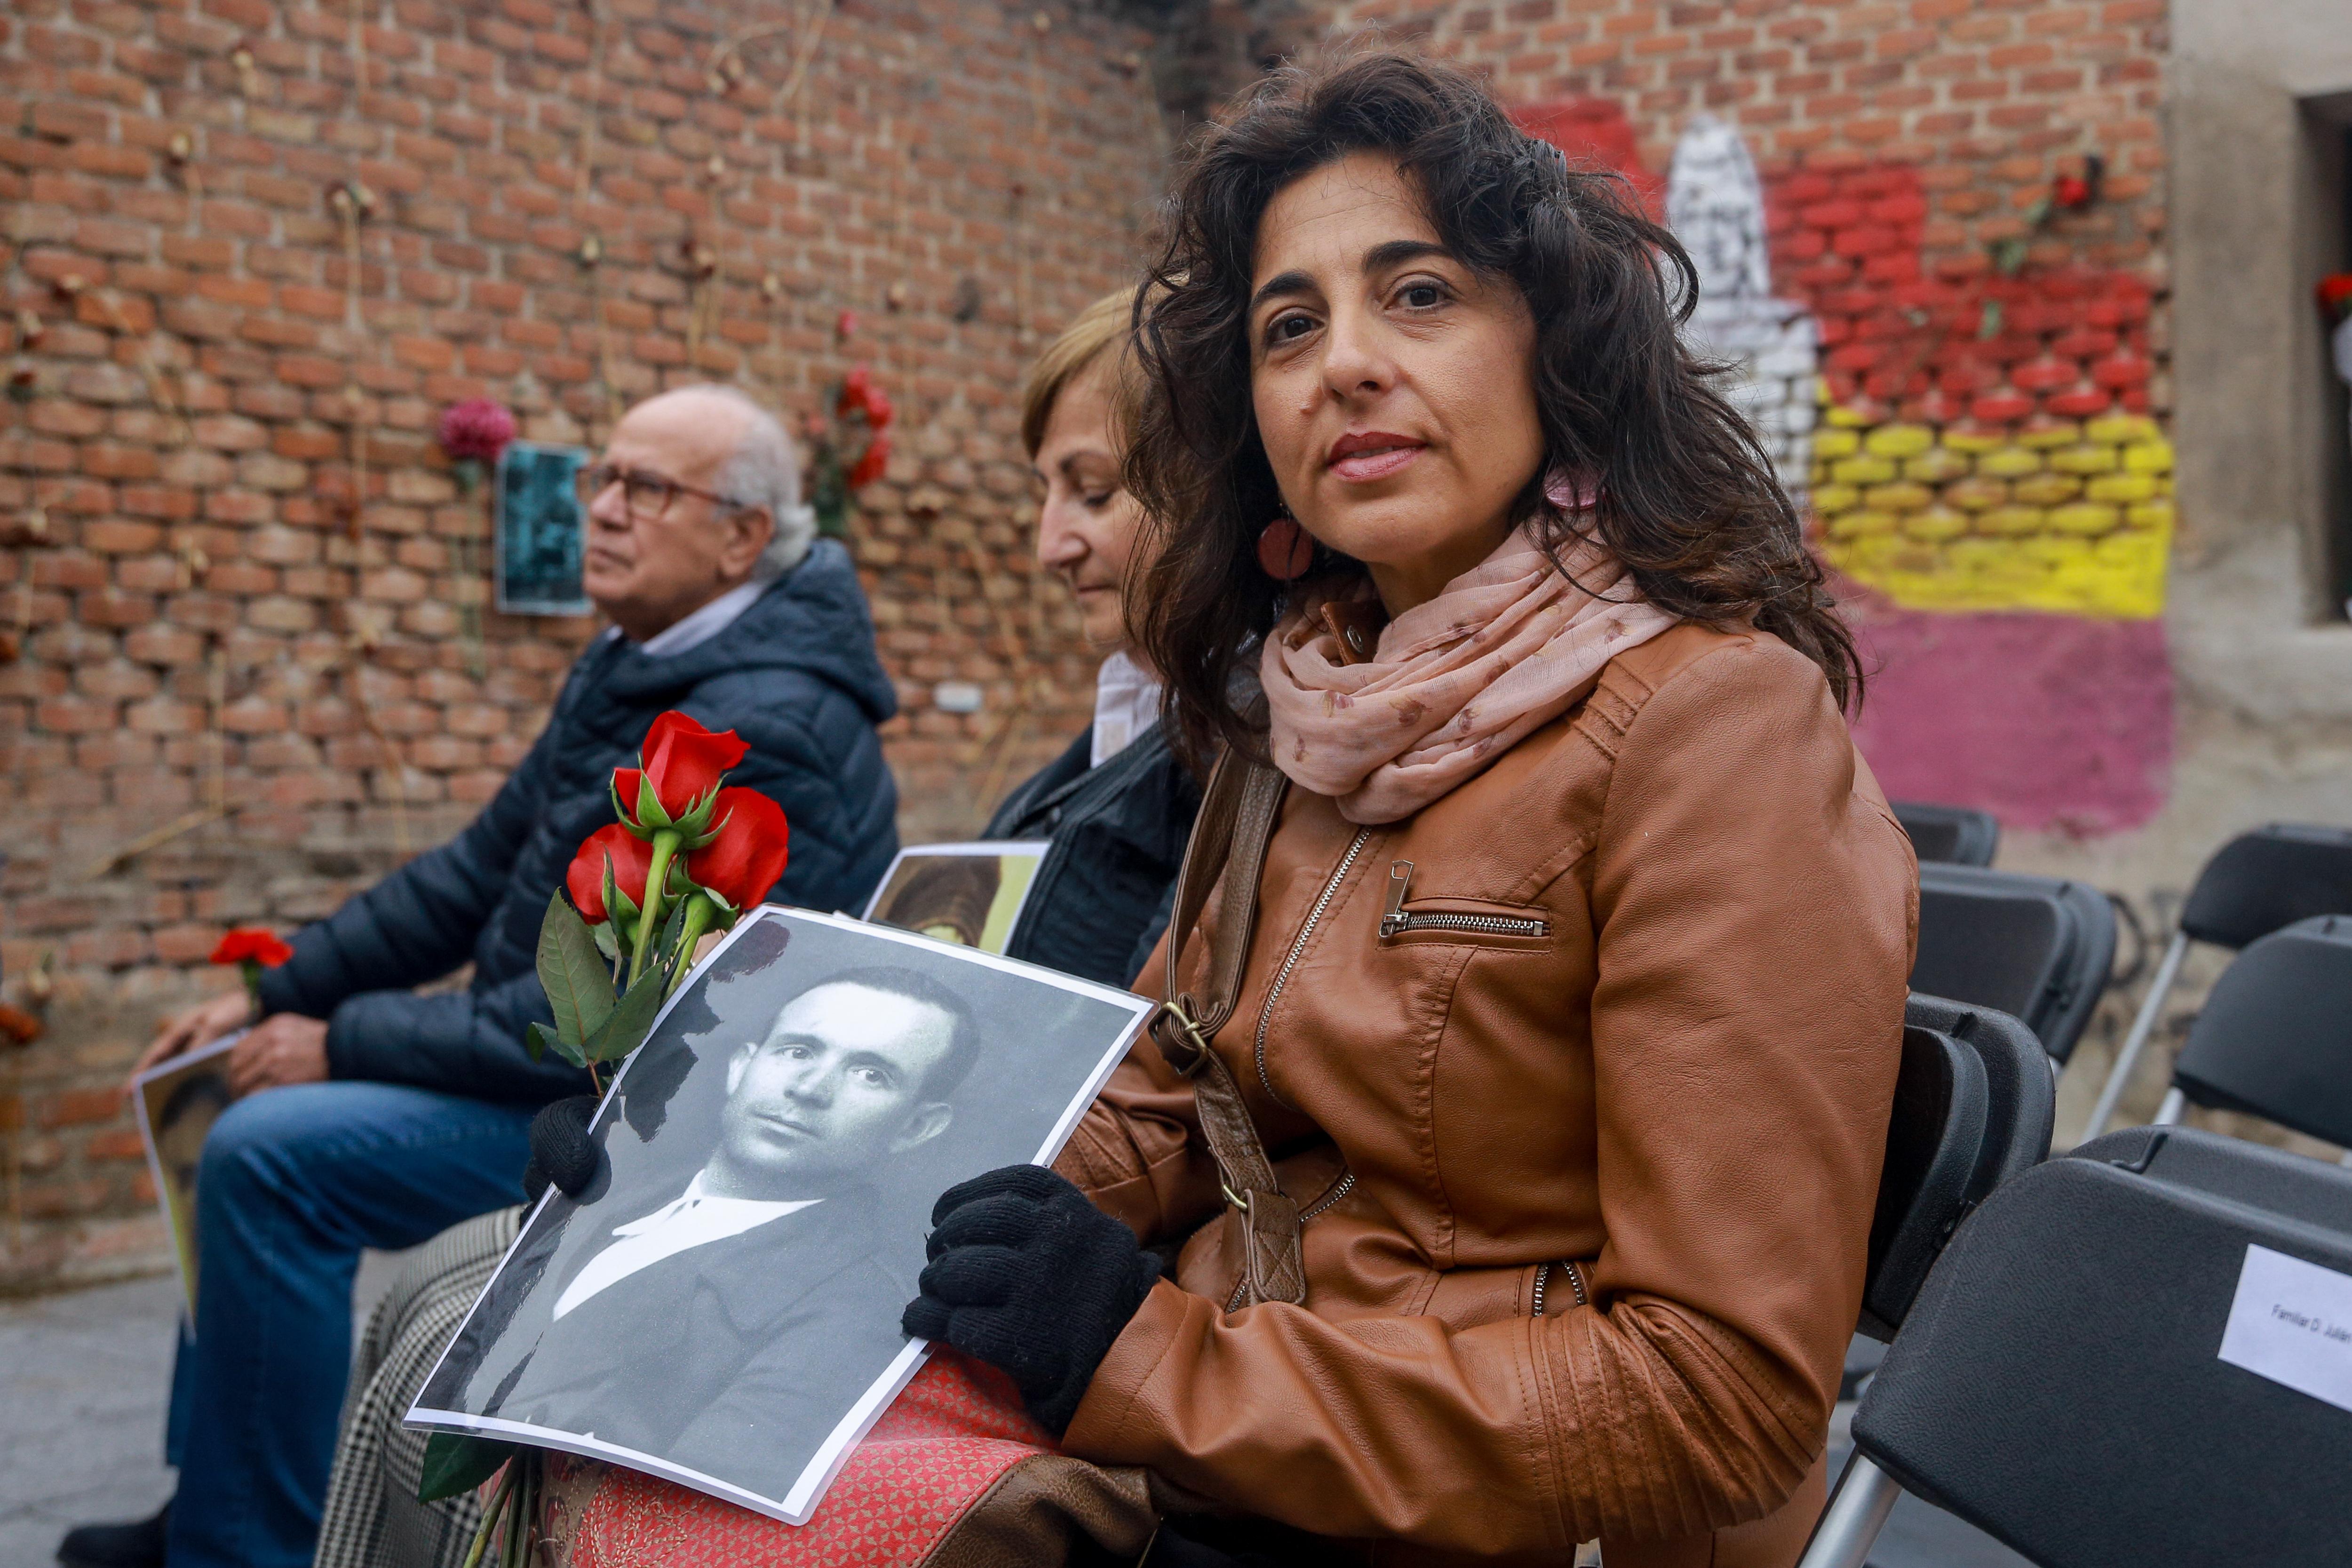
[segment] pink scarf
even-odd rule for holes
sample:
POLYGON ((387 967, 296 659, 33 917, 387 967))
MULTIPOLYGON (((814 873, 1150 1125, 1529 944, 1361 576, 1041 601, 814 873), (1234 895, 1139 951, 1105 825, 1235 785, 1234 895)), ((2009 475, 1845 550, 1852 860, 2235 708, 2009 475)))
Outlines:
POLYGON ((1492 764, 1517 741, 1587 696, 1608 661, 1675 625, 1676 618, 1644 600, 1619 562, 1595 538, 1573 537, 1559 552, 1571 584, 1521 530, 1513 531, 1486 562, 1450 583, 1436 598, 1405 612, 1387 626, 1370 661, 1349 666, 1318 616, 1324 598, 1312 597, 1284 618, 1264 644, 1260 672, 1269 705, 1273 761, 1302 787, 1336 799, 1342 816, 1358 824, 1382 824, 1413 814, 1492 764))

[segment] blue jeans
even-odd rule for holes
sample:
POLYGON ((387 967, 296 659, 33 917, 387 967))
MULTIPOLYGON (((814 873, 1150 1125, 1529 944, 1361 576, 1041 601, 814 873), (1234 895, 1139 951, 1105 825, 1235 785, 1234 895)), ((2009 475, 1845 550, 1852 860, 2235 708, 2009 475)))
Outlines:
POLYGON ((377 1082, 334 1082, 271 1089, 233 1104, 215 1123, 204 1148, 198 1180, 198 1303, 195 1339, 184 1339, 174 1373, 170 1456, 181 1471, 169 1524, 168 1557, 173 1568, 297 1568, 312 1561, 352 1356, 352 1293, 361 1249, 413 1247, 457 1222, 520 1200, 531 1110, 377 1082))

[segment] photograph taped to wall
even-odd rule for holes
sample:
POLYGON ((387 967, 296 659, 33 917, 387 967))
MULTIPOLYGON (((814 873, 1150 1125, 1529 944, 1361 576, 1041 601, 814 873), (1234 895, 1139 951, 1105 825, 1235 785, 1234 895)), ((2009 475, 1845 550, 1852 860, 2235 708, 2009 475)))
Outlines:
POLYGON ((1041 841, 984 841, 914 847, 899 850, 867 905, 866 921, 999 954, 1006 952, 1047 846, 1041 841))
POLYGON ((175 1057, 140 1075, 134 1081, 133 1098, 142 1138, 165 1227, 170 1236, 183 1283, 188 1322, 194 1323, 197 1285, 196 1187, 202 1149, 214 1123, 236 1097, 229 1087, 227 1054, 247 1032, 240 1028, 207 1045, 175 1057))
POLYGON ((496 607, 503 614, 563 616, 585 614, 591 607, 583 587, 585 514, 576 490, 577 475, 589 456, 582 447, 513 440, 499 454, 496 482, 496 607))
POLYGON ((598 1458, 661 1476, 791 1524, 805 1523, 852 1448, 920 1365, 927 1348, 898 1329, 923 1265, 931 1205, 948 1185, 988 1170, 1055 1156, 1151 1010, 1143 997, 851 919, 769 907, 748 915, 669 1001, 644 1047, 627 1059, 594 1118, 600 1168, 577 1201, 551 1189, 538 1205, 406 1415, 411 1425, 473 1432, 598 1458))

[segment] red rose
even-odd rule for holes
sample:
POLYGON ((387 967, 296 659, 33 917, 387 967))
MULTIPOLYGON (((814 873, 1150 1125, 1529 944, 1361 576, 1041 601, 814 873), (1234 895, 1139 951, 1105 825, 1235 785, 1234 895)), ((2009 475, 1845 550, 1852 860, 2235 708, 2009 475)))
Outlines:
POLYGON ((688 855, 687 868, 688 879, 740 909, 763 900, 782 874, 788 860, 788 823, 783 810, 771 799, 754 789, 730 786, 719 793, 712 818, 716 836, 710 843, 688 855))
POLYGON ((846 477, 845 483, 850 489, 860 489, 882 476, 890 453, 890 439, 887 430, 877 430, 872 437, 864 453, 846 477))
POLYGON ((293 950, 273 932, 264 928, 236 928, 226 932, 211 953, 210 962, 215 964, 251 963, 266 967, 274 967, 283 963, 292 956, 293 950))
POLYGON ((2053 195, 2056 205, 2067 210, 2078 210, 2088 205, 2092 198, 2092 190, 2088 180, 2080 176, 2067 175, 2059 177, 2054 183, 2053 195))
POLYGON ((634 816, 640 796, 640 780, 649 778, 663 810, 674 820, 684 816, 698 800, 718 786, 725 772, 740 763, 750 748, 731 731, 714 733, 682 713, 672 710, 653 722, 640 752, 642 769, 615 769, 614 783, 623 810, 634 816))
POLYGON ((566 874, 566 886, 574 905, 588 924, 601 924, 610 916, 604 901, 604 875, 608 862, 618 890, 642 909, 651 858, 651 846, 617 824, 604 826, 582 843, 566 874))

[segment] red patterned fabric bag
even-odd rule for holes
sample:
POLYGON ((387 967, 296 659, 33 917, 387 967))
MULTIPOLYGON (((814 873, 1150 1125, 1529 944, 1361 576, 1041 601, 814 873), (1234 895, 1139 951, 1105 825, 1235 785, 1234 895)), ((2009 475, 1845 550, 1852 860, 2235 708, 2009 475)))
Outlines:
POLYGON ((808 1524, 793 1527, 640 1471, 550 1452, 540 1526, 560 1568, 1038 1568, 1106 1552, 1131 1563, 1146 1551, 1162 1509, 1176 1501, 1141 1469, 1103 1468, 1059 1454, 1049 1436, 1030 1419, 1006 1374, 940 1347, 853 1452, 808 1524))

